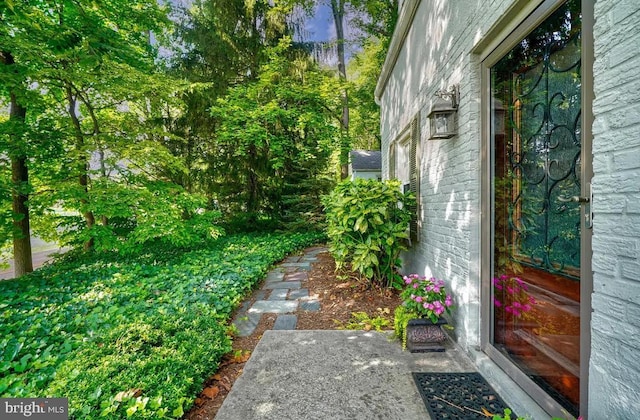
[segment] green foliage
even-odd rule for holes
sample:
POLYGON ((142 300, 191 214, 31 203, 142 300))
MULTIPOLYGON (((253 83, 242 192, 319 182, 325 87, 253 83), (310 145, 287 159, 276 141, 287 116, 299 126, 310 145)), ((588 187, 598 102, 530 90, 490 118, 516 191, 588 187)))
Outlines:
MULTIPOLYGON (((34 222, 33 229, 39 236, 53 239, 61 229, 73 236, 73 242, 106 239, 112 234, 109 220, 127 218, 129 200, 120 200, 118 193, 130 196, 138 191, 147 191, 157 197, 169 190, 151 189, 150 184, 169 181, 163 172, 183 172, 178 163, 155 139, 166 137, 166 132, 158 120, 159 114, 175 105, 172 92, 180 87, 180 83, 159 72, 155 61, 157 50, 148 39, 151 32, 159 40, 170 24, 167 8, 152 0, 119 0, 91 3, 61 0, 53 7, 51 2, 16 1, 10 9, 0 8, 0 37, 4 40, 2 49, 16 60, 12 66, 0 64, 0 104, 6 104, 11 93, 17 93, 16 100, 27 110, 24 125, 9 124, 0 117, 0 156, 24 155, 29 161, 29 209, 34 222), (51 210, 73 214, 66 228, 51 220, 51 210)), ((156 228, 153 235, 146 232, 133 241, 137 243, 149 237, 173 237, 175 232, 156 228)), ((6 165, 0 164, 0 178, 6 178, 6 165)), ((0 224, 4 221, 6 203, 2 201, 0 224)), ((1 230, 0 243, 8 238, 1 230)), ((138 196, 138 200, 144 204, 148 197, 138 196)), ((141 230, 140 216, 136 222, 141 230)), ((164 196, 167 202, 173 195, 164 196)))
POLYGON ((450 314, 450 309, 452 305, 452 296, 446 292, 444 281, 415 274, 411 274, 403 277, 404 288, 401 293, 401 297, 403 301, 403 305, 408 311, 418 315, 421 318, 428 318, 435 324, 438 320, 445 312, 450 314))
POLYGON ((333 150, 336 128, 332 123, 333 115, 328 111, 338 99, 332 78, 306 56, 291 48, 291 40, 285 37, 277 46, 267 49, 269 59, 260 69, 256 80, 232 88, 225 97, 218 100, 210 112, 218 123, 215 141, 217 156, 210 169, 215 175, 215 187, 220 208, 231 217, 243 212, 250 216, 249 225, 265 216, 281 223, 304 221, 307 226, 316 221, 322 209, 320 198, 331 185, 323 178, 329 167, 329 160, 333 150))
POLYGON ((192 245, 207 239, 214 239, 224 234, 224 230, 217 225, 220 213, 215 211, 206 210, 207 202, 205 197, 200 194, 186 192, 182 187, 171 182, 151 181, 141 180, 138 185, 125 184, 102 179, 94 182, 91 198, 87 206, 94 214, 106 219, 107 223, 97 224, 79 234, 74 231, 74 215, 67 215, 54 212, 48 214, 57 231, 67 238, 70 245, 80 245, 91 238, 97 251, 116 250, 127 253, 137 250, 145 243, 156 240, 175 246, 183 246, 192 245))
POLYGON ((394 315, 394 332, 395 336, 401 340, 403 350, 406 350, 407 344, 407 328, 408 322, 412 319, 419 318, 419 315, 410 311, 408 311, 406 307, 402 305, 395 308, 394 315))
POLYGON ((389 317, 390 311, 388 308, 378 308, 378 316, 370 316, 365 312, 353 312, 349 321, 345 324, 336 321, 339 329, 354 330, 361 330, 368 331, 373 330, 381 332, 387 330, 391 324, 390 315, 389 317))
POLYGON ((29 397, 56 396, 69 398, 71 417, 80 419, 111 418, 179 418, 189 407, 206 378, 214 372, 222 356, 231 349, 227 323, 233 310, 266 274, 270 266, 291 252, 314 243, 320 238, 319 234, 295 234, 230 236, 201 243, 189 248, 178 248, 155 241, 123 259, 116 253, 88 254, 71 253, 58 262, 17 280, 0 282, 0 397, 29 397))
POLYGON ((379 40, 373 39, 365 42, 361 51, 354 55, 350 61, 348 67, 352 87, 349 93, 350 109, 350 124, 349 129, 354 149, 380 150, 380 108, 375 101, 374 94, 377 81, 379 77, 386 50, 379 40))
MULTIPOLYGON (((503 414, 497 414, 493 415, 492 420, 530 420, 530 417, 521 417, 523 416, 512 417, 513 411, 509 408, 505 408, 503 414)), ((566 412, 566 417, 560 418, 562 417, 552 417, 551 420, 576 420, 573 416, 572 416, 566 412)), ((582 416, 578 416, 577 420, 582 420, 582 416)))
POLYGON ((416 199, 410 194, 401 193, 399 181, 381 181, 357 179, 353 182, 347 180, 339 184, 324 200, 327 219, 327 232, 330 239, 330 250, 339 269, 350 263, 353 270, 358 272, 370 281, 388 287, 402 288, 402 277, 397 273, 401 263, 399 256, 401 251, 407 249, 408 225, 411 215, 409 208, 416 199))

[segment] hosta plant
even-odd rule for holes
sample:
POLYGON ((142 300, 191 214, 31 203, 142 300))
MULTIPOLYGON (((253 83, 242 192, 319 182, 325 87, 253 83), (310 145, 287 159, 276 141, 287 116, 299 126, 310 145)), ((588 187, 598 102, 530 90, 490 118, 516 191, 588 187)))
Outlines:
POLYGON ((355 181, 343 181, 323 200, 327 218, 327 231, 330 241, 330 250, 335 259, 338 270, 349 263, 352 269, 359 273, 371 283, 375 283, 388 287, 392 286, 398 288, 402 287, 402 278, 398 273, 401 263, 399 258, 400 252, 407 249, 408 227, 411 215, 410 209, 415 202, 413 195, 401 192, 399 182, 356 179, 355 181))

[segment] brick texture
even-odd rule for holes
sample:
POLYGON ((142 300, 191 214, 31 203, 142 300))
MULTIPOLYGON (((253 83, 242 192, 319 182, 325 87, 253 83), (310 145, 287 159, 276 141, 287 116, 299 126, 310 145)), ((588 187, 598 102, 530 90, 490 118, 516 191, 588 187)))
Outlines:
MULTIPOLYGON (((456 297, 455 334, 460 346, 469 348, 480 344, 480 282, 479 275, 481 158, 480 93, 481 62, 472 52, 475 44, 515 1, 507 0, 477 1, 468 0, 444 1, 427 1, 423 0, 381 99, 382 117, 383 178, 389 177, 388 146, 419 111, 421 116, 420 168, 421 238, 404 257, 404 271, 439 277, 446 281, 456 297), (459 136, 445 140, 428 140, 429 126, 427 117, 436 91, 455 83, 460 84, 459 136)), ((636 418, 640 410, 640 74, 640 2, 636 0, 596 0, 595 5, 594 52, 593 161, 594 221, 592 243, 593 253, 591 269, 593 276, 591 356, 589 364, 589 418, 636 418)))
POLYGON ((593 187, 594 191, 593 273, 594 283, 592 329, 592 349, 589 370, 589 418, 635 418, 640 411, 640 302, 640 176, 640 75, 637 70, 640 65, 640 3, 634 0, 607 0, 595 2, 596 21, 594 31, 595 62, 594 67, 594 137, 593 141, 594 163, 593 187))

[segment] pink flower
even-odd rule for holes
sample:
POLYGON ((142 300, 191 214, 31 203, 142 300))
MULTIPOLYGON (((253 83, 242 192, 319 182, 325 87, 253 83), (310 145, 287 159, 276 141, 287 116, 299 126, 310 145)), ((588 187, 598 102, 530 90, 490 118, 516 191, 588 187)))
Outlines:
POLYGON ((416 296, 414 300, 419 303, 422 302, 423 298, 420 296, 416 296))
POLYGON ((419 285, 417 284, 419 283, 414 283, 413 286, 414 289, 417 289, 419 285))
POLYGON ((451 295, 447 295, 445 299, 445 305, 448 307, 452 306, 452 299, 451 295))

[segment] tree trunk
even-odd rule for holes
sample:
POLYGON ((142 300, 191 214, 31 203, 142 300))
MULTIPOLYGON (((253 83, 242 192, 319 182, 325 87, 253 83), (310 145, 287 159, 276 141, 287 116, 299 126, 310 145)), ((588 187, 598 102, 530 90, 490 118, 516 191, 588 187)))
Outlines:
MULTIPOLYGON (((343 27, 345 4, 345 0, 331 0, 331 5, 334 22, 336 30, 338 62, 338 71, 341 79, 346 82, 346 67, 345 48, 344 25, 343 27)), ((342 112, 341 124, 342 138, 340 150, 341 177, 344 179, 348 176, 348 161, 351 144, 349 137, 349 111, 348 94, 345 86, 345 89, 342 94, 343 111, 342 112)))
MULTIPOLYGON (((29 196, 27 191, 28 187, 28 169, 26 164, 27 160, 25 155, 21 153, 21 156, 11 156, 12 174, 12 182, 13 186, 12 191, 13 228, 13 247, 14 269, 14 276, 19 277, 33 271, 33 267, 30 237, 30 223, 29 212, 27 204, 29 196)), ((26 109, 19 105, 15 100, 15 96, 11 94, 11 103, 10 118, 24 121, 26 114, 26 109)))
MULTIPOLYGON (((33 267, 30 237, 30 225, 29 210, 27 205, 28 199, 28 174, 27 159, 24 145, 20 144, 22 140, 20 133, 15 131, 10 135, 12 150, 10 156, 12 171, 12 199, 13 221, 13 244, 14 276, 19 277, 33 271, 33 267)), ((16 126, 23 125, 26 117, 26 108, 19 103, 14 92, 10 91, 10 119, 16 126)), ((9 52, 1 51, 0 60, 4 65, 11 65, 15 63, 13 56, 9 52)))
MULTIPOLYGON (((91 229, 95 224, 95 218, 93 212, 88 209, 88 183, 89 179, 88 172, 88 161, 83 151, 84 145, 84 136, 79 119, 76 112, 76 99, 70 86, 66 86, 66 92, 68 104, 68 112, 73 124, 76 138, 76 147, 79 155, 77 165, 77 169, 79 173, 78 177, 78 181, 86 197, 80 199, 82 209, 81 211, 86 221, 87 229, 91 229)), ((93 248, 94 242, 93 237, 83 244, 86 251, 93 248)))

